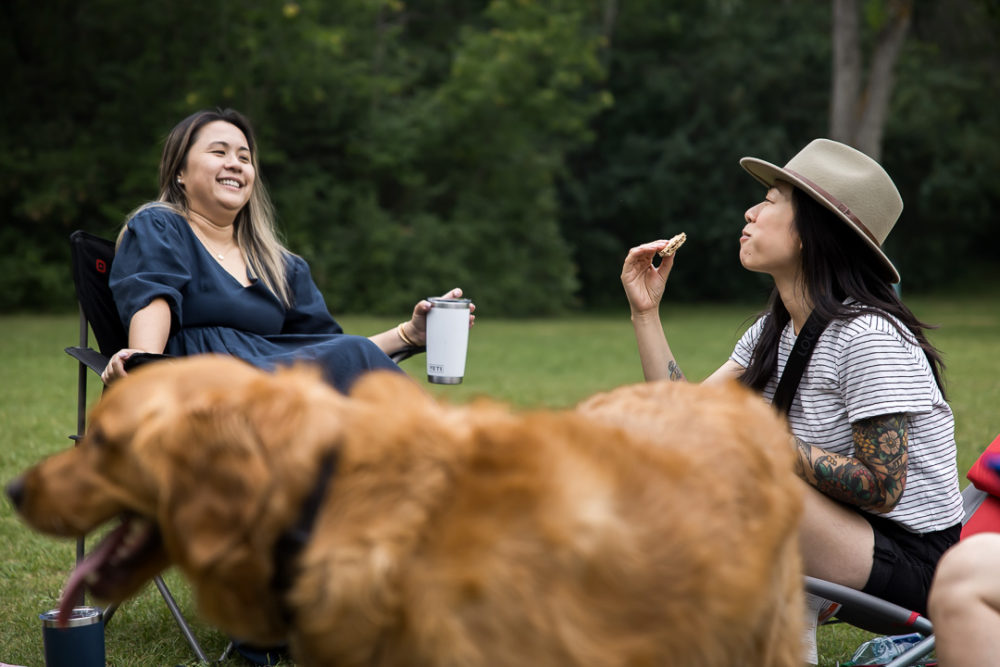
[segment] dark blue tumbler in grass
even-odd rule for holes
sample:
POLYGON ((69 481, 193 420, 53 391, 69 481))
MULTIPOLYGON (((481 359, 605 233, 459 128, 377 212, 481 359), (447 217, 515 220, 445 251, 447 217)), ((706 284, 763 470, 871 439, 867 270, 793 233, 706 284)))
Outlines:
POLYGON ((39 615, 42 622, 45 662, 46 667, 105 667, 104 623, 101 608, 87 606, 73 607, 65 624, 60 625, 58 618, 59 612, 56 608, 39 615))

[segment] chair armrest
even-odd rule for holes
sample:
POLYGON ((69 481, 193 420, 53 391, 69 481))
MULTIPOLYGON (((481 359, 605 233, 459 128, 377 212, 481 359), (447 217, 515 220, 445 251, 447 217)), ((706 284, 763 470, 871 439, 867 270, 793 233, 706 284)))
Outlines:
POLYGON ((93 349, 85 347, 69 347, 64 349, 68 354, 92 370, 98 375, 101 375, 108 363, 110 358, 93 349))
POLYGON ((147 363, 173 358, 173 355, 150 353, 140 352, 130 355, 124 362, 124 367, 126 371, 130 371, 147 363))
POLYGON ((805 576, 805 591, 843 605, 834 615, 842 621, 877 634, 891 635, 917 632, 926 636, 933 632, 932 624, 927 618, 893 603, 845 586, 812 577, 805 576))
MULTIPOLYGON (((69 347, 64 350, 70 355, 99 375, 101 375, 107 366, 110 358, 91 348, 83 347, 69 347)), ((135 353, 125 361, 125 369, 129 370, 149 362, 170 358, 170 355, 147 353, 135 353)))
POLYGON ((426 350, 426 346, 416 346, 412 347, 406 347, 389 356, 397 364, 417 354, 424 353, 426 350))

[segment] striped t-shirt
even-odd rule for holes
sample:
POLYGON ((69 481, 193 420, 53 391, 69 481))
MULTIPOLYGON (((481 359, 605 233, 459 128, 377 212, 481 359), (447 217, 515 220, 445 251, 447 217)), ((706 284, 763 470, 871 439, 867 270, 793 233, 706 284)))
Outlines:
MULTIPOLYGON (((852 319, 831 321, 819 339, 789 410, 789 420, 793 433, 804 442, 841 455, 854 456, 852 423, 870 417, 899 413, 908 414, 908 464, 904 492, 899 502, 891 512, 878 515, 892 519, 911 531, 922 533, 944 529, 960 522, 963 517, 963 505, 959 489, 953 415, 936 384, 929 363, 920 347, 902 336, 890 322, 889 315, 860 314, 852 319)), ((762 331, 764 318, 759 318, 738 341, 731 359, 746 369, 762 331)), ((790 321, 781 333, 778 351, 777 368, 784 368, 796 338, 790 321)), ((773 376, 764 388, 764 396, 770 403, 776 390, 779 377, 773 376)))

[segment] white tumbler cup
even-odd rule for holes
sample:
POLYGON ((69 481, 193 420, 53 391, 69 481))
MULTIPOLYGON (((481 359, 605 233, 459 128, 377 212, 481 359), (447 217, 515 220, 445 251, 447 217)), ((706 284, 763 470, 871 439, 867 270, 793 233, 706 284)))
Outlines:
POLYGON ((426 343, 427 373, 429 382, 440 384, 460 384, 464 376, 469 334, 470 299, 428 298, 432 305, 427 317, 426 343))

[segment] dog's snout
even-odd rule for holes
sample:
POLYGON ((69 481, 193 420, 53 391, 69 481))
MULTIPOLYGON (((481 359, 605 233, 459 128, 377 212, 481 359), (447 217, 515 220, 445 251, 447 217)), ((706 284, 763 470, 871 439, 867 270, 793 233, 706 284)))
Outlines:
POLYGON ((5 492, 8 497, 16 508, 20 507, 24 498, 25 485, 23 476, 19 476, 7 484, 5 488, 5 492))

